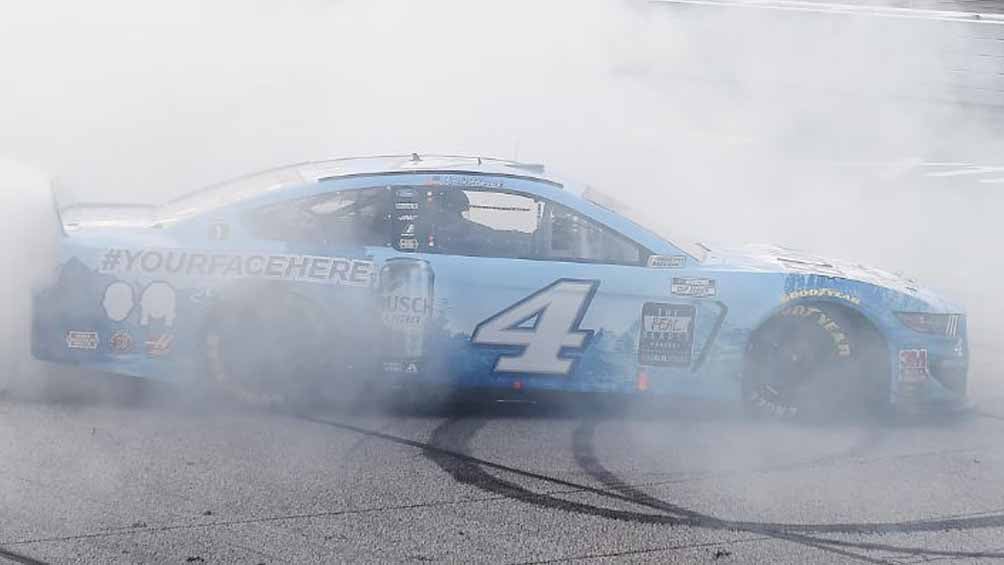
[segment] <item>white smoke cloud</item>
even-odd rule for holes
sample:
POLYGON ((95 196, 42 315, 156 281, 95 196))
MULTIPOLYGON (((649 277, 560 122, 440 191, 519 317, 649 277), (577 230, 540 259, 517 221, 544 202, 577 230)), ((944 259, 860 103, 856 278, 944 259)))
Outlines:
POLYGON ((101 0, 87 3, 42 2, 5 6, 0 21, 0 62, 5 86, 0 93, 0 153, 37 163, 92 200, 153 201, 249 171, 283 163, 334 156, 414 151, 471 153, 545 162, 657 212, 673 227, 716 242, 771 241, 905 270, 959 295, 974 313, 974 327, 991 333, 1002 310, 990 307, 1002 264, 988 239, 1002 197, 967 185, 919 188, 906 182, 924 162, 935 160, 992 164, 1001 147, 1002 110, 981 106, 960 106, 952 84, 960 62, 974 52, 965 25, 851 16, 807 15, 735 8, 655 7, 643 2, 481 2, 438 1, 176 2, 155 5, 101 0))

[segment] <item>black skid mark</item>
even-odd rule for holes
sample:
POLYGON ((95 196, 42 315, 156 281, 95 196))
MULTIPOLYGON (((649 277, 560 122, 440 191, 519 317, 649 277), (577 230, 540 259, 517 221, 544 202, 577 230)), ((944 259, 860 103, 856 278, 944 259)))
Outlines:
MULTIPOLYGON (((485 418, 453 418, 445 421, 433 432, 430 444, 445 451, 424 452, 427 458, 449 474, 457 482, 470 485, 496 495, 545 508, 623 521, 652 524, 682 525, 722 530, 741 530, 729 527, 727 522, 666 503, 622 482, 595 461, 591 448, 594 426, 579 429, 588 432, 580 438, 588 447, 582 451, 576 443, 575 457, 579 464, 588 467, 587 473, 602 477, 601 483, 608 481, 615 492, 619 491, 624 496, 615 498, 665 512, 669 515, 623 511, 570 501, 531 491, 493 476, 484 471, 477 460, 458 460, 449 454, 468 453, 471 441, 487 422, 485 418)), ((890 563, 844 550, 827 546, 824 541, 801 535, 768 531, 764 530, 756 533, 825 551, 849 558, 872 563, 890 563)), ((612 493, 602 490, 602 496, 611 497, 612 493)), ((576 429, 576 441, 581 436, 576 429)))
POLYGON ((25 565, 47 565, 46 562, 15 552, 5 549, 0 548, 0 559, 6 560, 25 565))
MULTIPOLYGON (((571 501, 556 497, 552 494, 537 493, 489 474, 482 467, 484 461, 468 456, 458 460, 456 453, 468 454, 471 440, 487 421, 483 418, 475 419, 456 418, 445 421, 433 431, 430 444, 439 449, 424 451, 425 456, 451 475, 458 482, 470 485, 493 494, 541 507, 569 512, 638 523, 674 525, 743 531, 729 526, 725 522, 674 506, 648 496, 634 488, 626 488, 622 496, 610 491, 597 489, 544 476, 535 477, 576 487, 576 492, 590 492, 622 501, 663 511, 668 514, 655 514, 620 510, 571 501)), ((763 531, 766 536, 797 543, 851 558, 873 563, 889 563, 848 551, 826 546, 820 541, 805 535, 763 531)), ((530 476, 527 472, 520 470, 513 470, 523 476, 530 476)))
MULTIPOLYGON (((727 521, 652 499, 637 499, 618 492, 571 481, 475 457, 468 454, 468 442, 484 426, 486 419, 451 418, 434 429, 430 443, 417 441, 341 422, 305 416, 293 416, 304 420, 385 440, 397 444, 421 449, 426 457, 461 483, 470 485, 493 494, 547 508, 626 521, 697 527, 758 534, 785 539, 810 546, 825 545, 832 549, 841 547, 892 552, 923 556, 941 556, 961 558, 1004 558, 1004 552, 976 551, 950 551, 828 539, 805 535, 812 533, 872 534, 921 532, 1004 527, 1004 515, 997 514, 978 517, 892 523, 792 524, 761 522, 727 521), (575 492, 588 493, 640 506, 653 507, 661 513, 656 514, 619 510, 564 500, 548 494, 537 493, 487 473, 485 467, 568 488, 575 492), (686 515, 671 516, 667 507, 686 515)), ((847 556, 879 563, 883 561, 844 552, 847 556)))
MULTIPOLYGON (((618 510, 571 501, 548 494, 534 492, 514 483, 499 478, 486 472, 481 461, 468 456, 457 458, 458 453, 467 454, 469 442, 486 423, 485 419, 454 418, 446 421, 434 430, 429 443, 437 450, 427 449, 423 451, 424 456, 445 471, 457 482, 473 486, 489 493, 547 508, 614 519, 645 523, 653 523, 673 525, 685 525, 685 521, 669 516, 648 514, 618 510)), ((561 481, 565 485, 581 491, 581 486, 561 481)))
MULTIPOLYGON (((802 524, 794 524, 725 520, 691 510, 652 496, 620 478, 600 463, 595 453, 594 444, 596 419, 584 419, 573 433, 573 450, 576 461, 583 470, 606 487, 637 500, 639 504, 661 509, 703 527, 754 533, 786 540, 842 554, 846 553, 831 546, 869 550, 877 550, 915 555, 939 556, 973 558, 1004 558, 1003 552, 934 550, 925 548, 836 540, 807 535, 825 533, 860 534, 914 533, 921 532, 974 529, 1004 526, 1004 515, 997 514, 974 518, 886 523, 802 524)), ((877 440, 873 435, 863 445, 852 447, 848 454, 856 453, 866 445, 877 440)), ((859 554, 848 553, 847 556, 870 561, 875 561, 859 554)), ((822 461, 838 460, 840 456, 836 455, 818 459, 822 461)))

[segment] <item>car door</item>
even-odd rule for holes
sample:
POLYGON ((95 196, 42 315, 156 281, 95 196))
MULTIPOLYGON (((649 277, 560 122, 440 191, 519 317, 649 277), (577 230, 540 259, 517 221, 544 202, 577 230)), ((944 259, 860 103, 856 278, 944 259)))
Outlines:
POLYGON ((394 186, 394 256, 387 259, 380 281, 385 291, 385 315, 397 316, 402 328, 424 316, 421 349, 425 366, 409 361, 390 365, 395 371, 410 366, 416 379, 443 380, 465 387, 599 391, 630 391, 649 388, 644 367, 649 364, 667 382, 673 373, 686 374, 695 362, 695 330, 699 312, 689 299, 669 301, 671 281, 664 270, 647 266, 651 251, 577 210, 526 191, 478 188, 394 186), (412 287, 405 297, 400 294, 402 287, 412 287))

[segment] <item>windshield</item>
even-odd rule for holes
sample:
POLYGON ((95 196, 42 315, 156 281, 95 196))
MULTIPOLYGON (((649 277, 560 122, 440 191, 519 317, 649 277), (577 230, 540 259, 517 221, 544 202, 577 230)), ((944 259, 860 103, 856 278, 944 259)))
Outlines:
POLYGON ((592 203, 607 209, 627 219, 640 227, 675 246, 685 253, 691 256, 700 262, 704 261, 710 249, 705 244, 671 231, 663 224, 645 213, 603 192, 592 187, 587 187, 581 196, 592 203))

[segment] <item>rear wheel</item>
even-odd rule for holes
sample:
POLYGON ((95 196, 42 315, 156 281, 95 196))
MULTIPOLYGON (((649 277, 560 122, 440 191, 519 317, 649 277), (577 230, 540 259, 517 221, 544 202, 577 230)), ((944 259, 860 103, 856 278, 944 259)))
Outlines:
POLYGON ((206 353, 207 369, 213 386, 225 394, 253 404, 266 405, 302 404, 316 397, 315 390, 324 375, 327 366, 321 324, 316 308, 311 308, 307 301, 295 295, 285 294, 273 297, 259 296, 257 300, 245 300, 227 304, 219 308, 206 332, 206 353))
POLYGON ((800 304, 787 307, 754 335, 748 350, 746 372, 743 381, 744 407, 753 415, 785 419, 818 420, 874 414, 888 399, 888 362, 884 342, 876 330, 864 319, 839 307, 823 304, 800 304))

